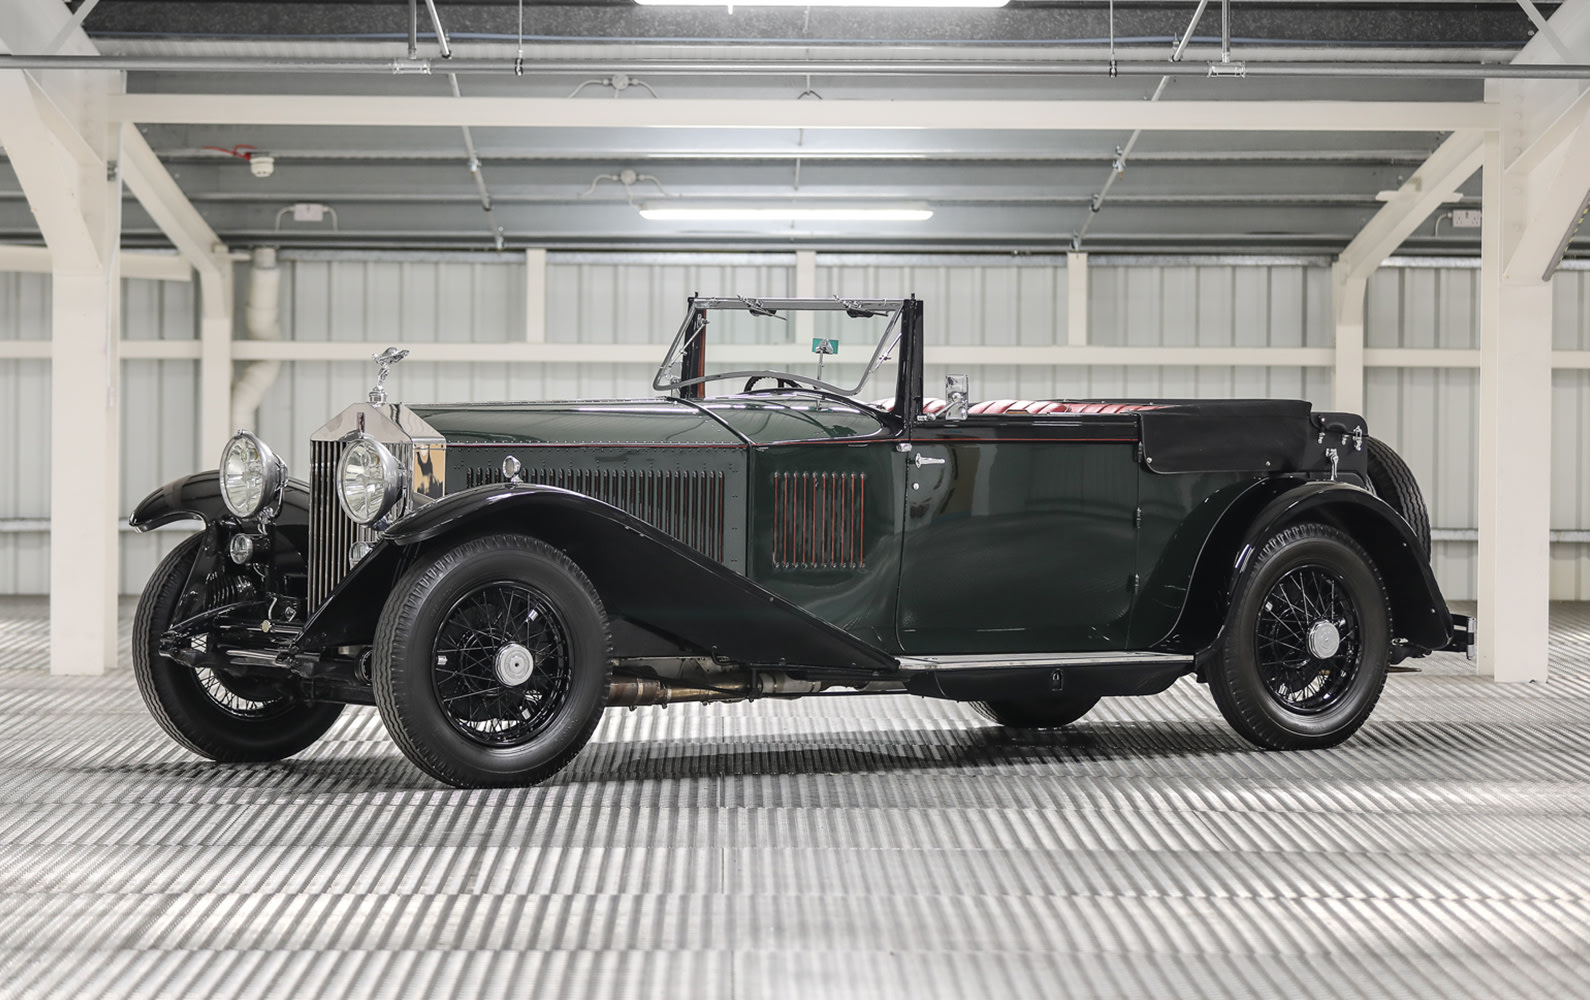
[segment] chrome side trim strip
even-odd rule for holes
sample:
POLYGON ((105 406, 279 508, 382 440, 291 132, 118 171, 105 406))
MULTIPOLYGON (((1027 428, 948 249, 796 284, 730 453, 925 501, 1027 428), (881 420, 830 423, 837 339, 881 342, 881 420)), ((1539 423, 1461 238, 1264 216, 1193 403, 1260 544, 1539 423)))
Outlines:
POLYGON ((902 673, 929 672, 939 670, 1000 669, 1027 668, 1132 666, 1150 664, 1162 666, 1193 666, 1196 658, 1192 655, 1162 653, 1146 651, 1077 652, 1023 654, 907 656, 898 659, 902 673))

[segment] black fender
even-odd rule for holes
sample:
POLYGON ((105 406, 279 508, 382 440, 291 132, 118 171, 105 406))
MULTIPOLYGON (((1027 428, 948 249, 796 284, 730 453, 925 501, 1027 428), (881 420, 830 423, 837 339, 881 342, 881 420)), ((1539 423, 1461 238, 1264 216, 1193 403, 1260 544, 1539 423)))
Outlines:
MULTIPOLYGON (((218 470, 207 470, 174 480, 152 491, 135 508, 129 520, 130 526, 142 532, 184 519, 199 519, 207 525, 236 518, 226 506, 221 494, 218 470)), ((308 528, 310 497, 308 484, 296 479, 287 479, 281 509, 274 521, 279 526, 308 528)))
POLYGON ((1452 617, 1414 532, 1396 511, 1369 491, 1345 482, 1270 479, 1256 485, 1230 506, 1204 546, 1189 585, 1189 597, 1176 626, 1158 648, 1197 653, 1216 645, 1224 628, 1225 611, 1236 585, 1268 538, 1289 525, 1308 522, 1330 524, 1347 532, 1365 548, 1380 573, 1390 601, 1394 635, 1419 653, 1446 648, 1452 640, 1452 617))
POLYGON ((895 672, 899 667, 896 658, 793 604, 620 509, 580 493, 543 485, 489 485, 455 494, 422 508, 389 527, 376 547, 347 576, 309 622, 298 644, 305 651, 369 640, 386 599, 401 572, 430 553, 480 535, 510 532, 534 536, 564 551, 593 582, 610 616, 626 619, 700 651, 749 665, 830 668, 854 672, 895 672))
MULTIPOLYGON (((208 470, 174 480, 153 491, 136 506, 129 519, 129 525, 142 532, 183 520, 200 520, 216 534, 217 543, 224 548, 232 533, 245 525, 226 506, 222 498, 218 470, 208 470)), ((271 520, 268 532, 270 539, 270 563, 277 584, 287 589, 292 596, 304 598, 303 589, 298 586, 288 586, 287 581, 301 577, 308 555, 310 496, 308 483, 289 478, 285 484, 280 508, 271 520)))

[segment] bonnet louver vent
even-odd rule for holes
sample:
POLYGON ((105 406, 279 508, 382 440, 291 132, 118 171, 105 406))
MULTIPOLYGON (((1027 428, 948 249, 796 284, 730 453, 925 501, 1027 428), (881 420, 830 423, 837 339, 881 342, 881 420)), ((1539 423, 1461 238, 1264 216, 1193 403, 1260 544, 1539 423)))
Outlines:
MULTIPOLYGON (((722 562, 724 545, 724 474, 718 471, 526 469, 519 474, 522 482, 559 487, 606 502, 655 527, 710 558, 722 562)), ((501 469, 482 467, 465 470, 465 488, 504 483, 501 469)))
POLYGON ((864 564, 864 534, 865 474, 786 473, 773 476, 774 525, 773 540, 773 559, 775 568, 862 568, 864 564))

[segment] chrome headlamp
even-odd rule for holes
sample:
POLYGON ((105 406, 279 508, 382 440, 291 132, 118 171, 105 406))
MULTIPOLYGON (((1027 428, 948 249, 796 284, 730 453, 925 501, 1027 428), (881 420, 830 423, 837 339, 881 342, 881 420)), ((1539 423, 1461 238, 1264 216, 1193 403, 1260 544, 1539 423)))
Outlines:
POLYGON ((356 523, 366 525, 378 520, 395 506, 402 497, 404 485, 399 463, 390 450, 368 435, 361 435, 344 450, 336 469, 337 493, 342 510, 356 523))
POLYGON ((228 509, 239 518, 252 517, 265 507, 272 505, 279 497, 286 478, 285 465, 257 436, 247 431, 239 431, 224 447, 220 462, 219 477, 223 500, 228 509))

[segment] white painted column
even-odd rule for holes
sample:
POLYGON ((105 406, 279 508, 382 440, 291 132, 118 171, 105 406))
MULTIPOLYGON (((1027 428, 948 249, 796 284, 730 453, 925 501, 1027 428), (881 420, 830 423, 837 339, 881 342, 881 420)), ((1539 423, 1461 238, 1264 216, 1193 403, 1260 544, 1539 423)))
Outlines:
POLYGON ((1332 374, 1333 406, 1335 410, 1362 414, 1364 406, 1365 299, 1367 284, 1366 278, 1353 275, 1345 265, 1338 263, 1333 268, 1332 281, 1334 325, 1334 349, 1332 374))
POLYGON ((236 429, 233 418, 233 310, 234 304, 233 265, 224 248, 213 255, 215 267, 200 269, 200 354, 199 464, 202 469, 217 465, 225 443, 236 429))
POLYGON ((119 297, 116 279, 108 281, 104 270, 89 269, 78 271, 56 269, 52 275, 51 415, 50 668, 53 674, 101 674, 115 665, 117 636, 119 463, 118 413, 119 377, 119 297))
POLYGON ((540 248, 533 248, 525 250, 526 274, 526 285, 525 341, 529 343, 542 343, 546 342, 547 322, 547 250, 540 248))
MULTIPOLYGON (((801 298, 813 298, 817 297, 816 262, 816 251, 802 250, 796 252, 795 282, 794 297, 801 298)), ((799 310, 794 312, 795 320, 794 336, 796 344, 806 344, 816 337, 815 314, 809 310, 799 310)))
POLYGON ((1088 270, 1088 254, 1083 252, 1067 252, 1067 278, 1068 286, 1066 343, 1070 346, 1086 346, 1089 341, 1090 305, 1088 270))
MULTIPOLYGON (((51 428, 50 670, 52 674, 100 674, 115 666, 117 645, 119 482, 120 277, 118 251, 121 220, 121 184, 119 170, 108 180, 104 164, 80 166, 77 179, 78 211, 98 252, 55 252, 52 271, 51 428)), ((106 159, 116 162, 115 148, 106 159)))
POLYGON ((1479 458, 1479 671, 1503 682, 1545 681, 1548 668, 1552 298, 1549 284, 1538 280, 1514 280, 1505 275, 1504 256, 1524 232, 1527 180, 1503 175, 1505 136, 1490 132, 1485 143, 1481 292, 1481 390, 1479 458))

